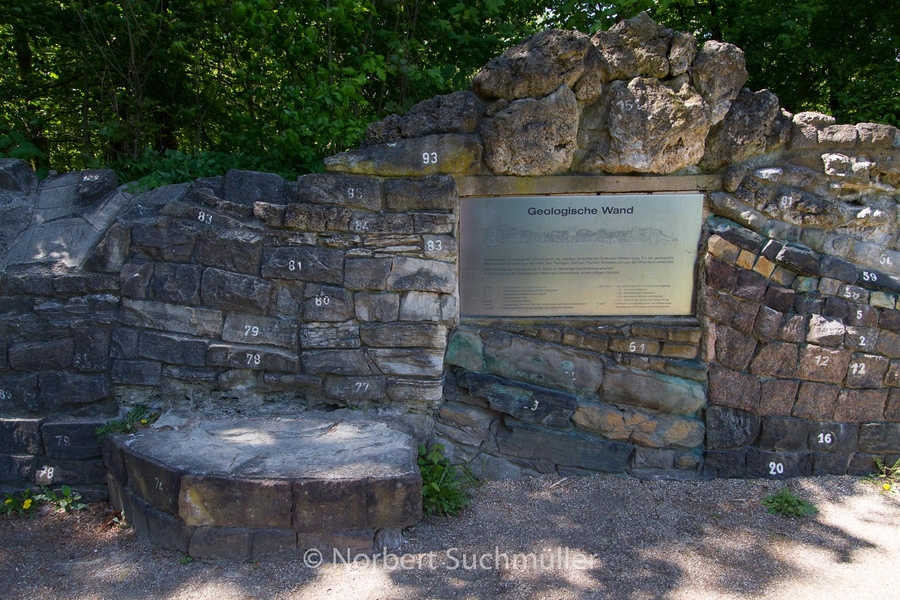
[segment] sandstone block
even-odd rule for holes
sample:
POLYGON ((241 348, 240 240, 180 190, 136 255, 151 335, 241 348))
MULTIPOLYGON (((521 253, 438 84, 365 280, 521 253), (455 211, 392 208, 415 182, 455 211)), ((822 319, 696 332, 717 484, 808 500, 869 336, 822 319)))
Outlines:
POLYGON ((629 444, 599 439, 586 434, 558 431, 527 424, 516 424, 510 432, 503 431, 498 436, 499 449, 504 454, 530 460, 547 461, 552 464, 580 468, 592 471, 620 473, 626 470, 634 447, 629 444))
POLYGON ((679 415, 691 415, 706 405, 706 395, 701 385, 695 382, 661 374, 619 367, 607 369, 602 386, 602 399, 606 402, 639 407, 679 415))

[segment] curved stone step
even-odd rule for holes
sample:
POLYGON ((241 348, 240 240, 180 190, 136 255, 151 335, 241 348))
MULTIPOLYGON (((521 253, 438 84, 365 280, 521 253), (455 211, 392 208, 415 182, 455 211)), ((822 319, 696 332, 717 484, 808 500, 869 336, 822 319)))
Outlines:
POLYGON ((209 560, 235 560, 301 557, 306 549, 317 548, 330 557, 334 551, 347 552, 372 551, 377 534, 395 536, 397 529, 414 524, 421 518, 421 482, 414 439, 379 422, 354 422, 313 413, 294 419, 271 420, 257 419, 198 421, 177 429, 142 430, 132 436, 108 436, 103 445, 112 502, 153 544, 209 560))

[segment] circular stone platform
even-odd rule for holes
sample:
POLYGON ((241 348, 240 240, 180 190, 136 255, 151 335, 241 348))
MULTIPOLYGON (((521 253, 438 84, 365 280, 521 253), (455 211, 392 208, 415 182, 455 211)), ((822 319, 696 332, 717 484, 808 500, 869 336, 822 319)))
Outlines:
POLYGON ((385 539, 396 539, 400 528, 415 524, 421 517, 421 479, 416 460, 416 444, 410 436, 377 422, 341 420, 320 414, 280 420, 226 420, 194 422, 178 429, 143 430, 131 436, 109 436, 104 442, 104 457, 109 473, 107 477, 113 504, 124 511, 126 519, 156 545, 208 560, 235 560, 301 557, 307 549, 317 548, 331 558, 333 552, 370 552, 385 539))

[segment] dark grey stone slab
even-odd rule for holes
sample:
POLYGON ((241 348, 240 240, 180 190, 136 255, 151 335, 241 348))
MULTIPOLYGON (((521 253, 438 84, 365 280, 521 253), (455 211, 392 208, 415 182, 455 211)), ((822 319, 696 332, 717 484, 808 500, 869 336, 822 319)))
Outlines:
POLYGON ((161 381, 162 369, 162 363, 156 361, 142 360, 114 360, 111 372, 112 382, 116 384, 133 385, 159 385, 161 381))
POLYGON ((229 367, 241 369, 263 370, 293 373, 299 370, 299 358, 296 353, 272 347, 213 343, 209 347, 206 357, 206 364, 212 366, 229 367))
POLYGON ((259 274, 263 248, 263 236, 251 231, 206 229, 199 234, 191 256, 192 262, 207 266, 250 275, 255 275, 259 274))
POLYGON ((280 204, 284 204, 284 192, 286 183, 284 179, 276 174, 237 170, 231 170, 226 173, 222 186, 224 197, 227 201, 249 206, 258 201, 280 204))
POLYGON ((761 425, 761 420, 759 416, 750 412, 724 406, 713 405, 708 407, 706 411, 706 438, 707 448, 711 450, 727 450, 744 448, 754 443, 760 431, 761 425))
POLYGON ((74 353, 74 342, 71 337, 51 340, 13 343, 8 350, 8 358, 10 367, 17 370, 34 371, 61 369, 71 366, 74 353))
POLYGON ((158 300, 165 302, 190 305, 199 304, 200 300, 200 287, 203 267, 198 265, 169 263, 157 263, 154 268, 152 284, 153 296, 158 300))
POLYGON ((103 420, 74 420, 70 419, 62 421, 48 421, 43 424, 41 430, 46 455, 52 458, 71 460, 82 460, 100 457, 102 454, 96 433, 97 428, 105 424, 103 420))
POLYGON ((229 313, 225 320, 222 335, 224 341, 256 345, 260 344, 273 345, 288 348, 298 348, 298 325, 295 321, 235 313, 229 313))
POLYGON ((299 280, 320 283, 341 285, 344 281, 344 254, 342 250, 310 246, 287 246, 283 247, 268 248, 264 251, 262 265, 262 276, 268 278, 299 280))
POLYGON ((42 419, 18 418, 0 418, 0 454, 41 454, 43 450, 43 443, 41 432, 42 419))
POLYGON ((220 309, 248 313, 264 313, 268 307, 272 294, 272 284, 260 278, 248 275, 239 274, 214 268, 208 268, 204 272, 201 282, 201 297, 205 305, 220 309))
POLYGON ((206 366, 207 345, 206 341, 186 336, 158 333, 150 331, 146 331, 140 334, 138 353, 142 357, 169 364, 193 366, 206 366))
POLYGON ((498 433, 499 450, 504 454, 530 460, 543 460, 557 465, 581 468, 592 471, 622 473, 627 469, 634 448, 630 444, 606 441, 584 434, 558 431, 525 424, 516 424, 511 431, 498 433))
POLYGON ((356 207, 374 211, 378 211, 382 208, 384 197, 381 180, 377 178, 326 173, 301 175, 297 180, 299 201, 317 204, 330 204, 349 207, 356 207))
POLYGON ((122 302, 122 308, 120 314, 121 323, 128 326, 155 329, 175 333, 180 333, 202 337, 219 337, 223 330, 223 316, 221 311, 208 309, 189 307, 152 301, 134 300, 125 298, 122 302))

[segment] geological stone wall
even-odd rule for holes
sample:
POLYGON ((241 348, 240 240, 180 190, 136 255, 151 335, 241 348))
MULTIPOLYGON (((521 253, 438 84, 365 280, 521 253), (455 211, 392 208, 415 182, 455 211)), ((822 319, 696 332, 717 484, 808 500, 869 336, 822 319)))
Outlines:
POLYGON ((900 456, 900 259, 896 205, 900 180, 900 137, 894 127, 873 124, 837 125, 825 114, 784 112, 772 92, 741 89, 748 76, 738 47, 667 30, 642 15, 592 36, 566 31, 544 31, 489 62, 468 90, 437 97, 370 126, 364 147, 326 159, 326 172, 288 182, 275 175, 241 172, 133 195, 107 171, 85 171, 39 181, 22 161, 0 160, 0 484, 103 482, 93 427, 140 401, 162 410, 161 426, 217 415, 295 415, 308 408, 351 407, 446 445, 453 458, 489 478, 540 472, 630 472, 647 476, 787 476, 812 473, 865 473, 874 468, 873 458, 900 456), (460 319, 457 300, 458 197, 466 196, 690 190, 708 192, 697 272, 696 315, 677 318, 460 319))

